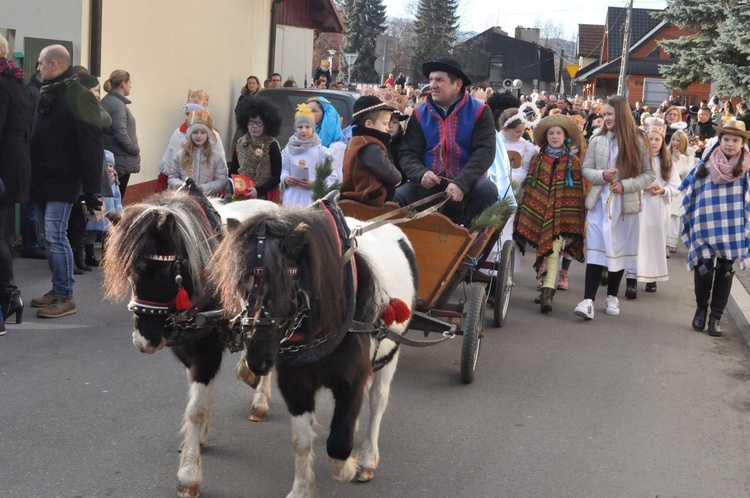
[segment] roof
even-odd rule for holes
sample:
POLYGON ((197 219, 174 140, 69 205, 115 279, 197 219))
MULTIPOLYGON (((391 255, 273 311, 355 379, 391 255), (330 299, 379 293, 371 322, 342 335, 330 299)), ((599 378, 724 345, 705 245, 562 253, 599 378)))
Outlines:
MULTIPOLYGON (((658 67, 673 64, 677 61, 661 60, 652 60, 630 59, 628 65, 628 74, 642 76, 651 76, 662 77, 658 67)), ((614 75, 619 75, 620 68, 622 57, 620 56, 608 63, 602 65, 592 64, 588 66, 576 76, 575 81, 585 81, 597 76, 605 74, 614 75)))
MULTIPOLYGON (((611 61, 622 55, 622 49, 624 34, 624 26, 627 12, 627 8, 615 7, 608 7, 606 27, 607 31, 608 52, 605 60, 611 61)), ((632 45, 640 40, 647 35, 658 25, 663 21, 654 17, 650 14, 664 11, 657 9, 642 9, 634 8, 631 13, 630 34, 630 44, 632 45)))
POLYGON ((332 0, 285 0, 277 4, 276 11, 276 22, 279 24, 317 30, 318 32, 336 33, 344 33, 344 24, 332 0))
POLYGON ((577 57, 591 58, 599 58, 601 53, 605 30, 605 25, 583 24, 579 24, 578 39, 578 50, 577 57))

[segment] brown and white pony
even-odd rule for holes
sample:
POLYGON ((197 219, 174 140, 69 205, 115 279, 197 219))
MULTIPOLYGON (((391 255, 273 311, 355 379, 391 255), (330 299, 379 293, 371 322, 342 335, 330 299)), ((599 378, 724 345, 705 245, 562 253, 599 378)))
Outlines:
MULTIPOLYGON (((141 352, 152 354, 168 345, 186 368, 189 382, 189 398, 183 418, 181 452, 178 474, 178 495, 186 497, 199 497, 202 476, 200 446, 208 441, 213 415, 212 399, 215 381, 225 348, 220 336, 227 332, 228 324, 220 322, 193 329, 178 327, 181 317, 192 307, 201 312, 220 309, 205 276, 205 270, 222 237, 222 230, 211 204, 200 194, 168 191, 153 196, 145 202, 127 207, 110 229, 103 263, 105 296, 113 301, 130 296, 129 309, 134 312, 132 342, 141 352)), ((261 212, 278 210, 275 204, 262 201, 246 201, 217 207, 221 215, 240 219, 261 212)), ((270 374, 258 386, 251 409, 251 419, 262 420, 267 412, 271 389, 270 374)))
MULTIPOLYGON (((414 252, 404 233, 397 226, 385 225, 356 238, 356 249, 351 259, 342 258, 342 244, 329 212, 312 207, 303 210, 284 208, 278 213, 253 217, 228 235, 215 253, 211 273, 225 310, 243 324, 247 366, 257 375, 266 375, 275 367, 280 390, 292 417, 292 439, 295 458, 295 475, 290 497, 306 497, 314 494, 315 479, 312 467, 316 392, 324 387, 332 391, 335 404, 326 451, 332 460, 334 478, 342 482, 373 479, 379 460, 378 437, 398 359, 398 344, 385 337, 388 329, 400 335, 405 332, 416 296, 417 270, 414 252), (363 399, 369 392, 370 416, 362 446, 356 459, 352 453, 357 422, 363 399), (351 327, 367 330, 369 325, 370 333, 349 333, 351 327), (350 286, 356 275, 356 291, 350 286)), ((346 219, 351 227, 367 223, 346 219)))

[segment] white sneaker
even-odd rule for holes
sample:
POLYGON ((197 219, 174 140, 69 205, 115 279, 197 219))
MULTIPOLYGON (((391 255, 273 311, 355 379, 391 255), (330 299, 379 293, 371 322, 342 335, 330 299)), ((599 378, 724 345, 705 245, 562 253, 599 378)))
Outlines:
POLYGON ((617 297, 613 296, 607 296, 606 300, 605 309, 605 314, 615 316, 619 315, 620 310, 619 309, 619 301, 617 297))
POLYGON ((586 319, 591 321, 594 317, 594 312, 593 301, 590 299, 585 299, 578 304, 574 310, 575 315, 586 319))

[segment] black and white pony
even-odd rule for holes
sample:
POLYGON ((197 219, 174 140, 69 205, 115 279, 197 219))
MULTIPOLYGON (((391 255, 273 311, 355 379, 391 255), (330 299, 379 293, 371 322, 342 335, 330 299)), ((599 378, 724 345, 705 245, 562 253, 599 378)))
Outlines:
MULTIPOLYGON (((334 478, 342 482, 373 479, 379 460, 378 437, 398 359, 398 344, 387 337, 405 333, 416 296, 417 282, 416 259, 410 242, 397 226, 385 225, 358 237, 352 257, 342 256, 349 241, 340 239, 330 209, 301 209, 282 208, 278 213, 253 217, 227 236, 215 254, 211 274, 226 311, 243 325, 247 365, 257 375, 266 375, 275 367, 280 390, 292 417, 292 439, 295 458, 295 478, 289 497, 306 497, 314 494, 313 452, 315 393, 324 386, 332 391, 335 403, 326 450, 332 461, 334 478), (352 456, 354 438, 362 402, 369 390, 370 417, 358 456, 352 456)), ((350 227, 367 224, 347 218, 350 227)))
MULTIPOLYGON (((129 309, 133 312, 133 344, 142 352, 152 354, 168 345, 186 368, 189 382, 189 399, 183 418, 181 452, 178 474, 178 495, 186 497, 199 496, 202 477, 200 446, 208 441, 213 416, 212 397, 216 375, 219 370, 225 345, 221 337, 229 325, 219 323, 198 325, 189 318, 194 312, 218 310, 218 304, 206 279, 205 270, 220 241, 222 232, 221 223, 210 203, 200 194, 170 191, 155 195, 145 202, 127 207, 119 220, 115 218, 109 232, 103 265, 105 296, 114 300, 130 295, 129 309)), ((246 201, 217 207, 220 216, 242 219, 259 212, 275 211, 279 207, 265 201, 246 201)), ((268 410, 271 382, 270 376, 260 380, 251 411, 260 421, 268 410)))

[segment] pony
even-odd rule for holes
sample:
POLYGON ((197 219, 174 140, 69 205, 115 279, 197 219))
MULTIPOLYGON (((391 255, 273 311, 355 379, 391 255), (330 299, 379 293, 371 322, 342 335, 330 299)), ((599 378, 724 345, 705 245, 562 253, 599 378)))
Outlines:
MULTIPOLYGON (((417 294, 417 266, 413 248, 403 232, 395 225, 384 225, 357 237, 354 244, 345 227, 342 239, 333 224, 345 225, 342 215, 337 223, 330 210, 320 202, 306 209, 284 208, 277 213, 253 217, 229 233, 214 254, 210 275, 226 312, 241 324, 244 336, 247 366, 256 375, 265 375, 275 368, 279 389, 291 415, 292 443, 295 460, 294 482, 289 497, 305 497, 314 495, 315 479, 312 467, 316 392, 324 387, 332 391, 335 403, 327 445, 334 478, 341 482, 368 481, 374 477, 379 461, 378 437, 398 359, 399 349, 398 338, 406 331, 417 294), (369 396, 370 416, 358 457, 352 455, 357 422, 364 397, 369 396), (356 248, 350 258, 346 247, 356 248)), ((347 227, 366 227, 367 223, 347 218, 347 227)))
MULTIPOLYGON (((168 345, 186 368, 189 382, 189 397, 183 418, 181 452, 178 474, 178 495, 185 497, 198 497, 202 480, 200 447, 208 441, 213 415, 212 402, 215 378, 219 370, 225 345, 221 335, 228 335, 228 324, 218 321, 199 324, 191 319, 206 311, 219 310, 204 271, 219 243, 223 233, 219 218, 224 210, 224 218, 243 219, 253 213, 274 211, 278 206, 267 201, 244 201, 215 207, 189 184, 184 192, 167 191, 156 194, 142 203, 127 207, 120 218, 112 217, 103 262, 105 298, 116 300, 130 293, 129 309, 134 312, 132 342, 141 352, 152 354, 168 345)), ((270 374, 261 380, 253 400, 250 420, 261 420, 265 418, 271 393, 270 374)))

